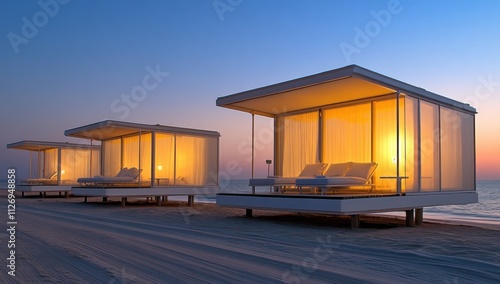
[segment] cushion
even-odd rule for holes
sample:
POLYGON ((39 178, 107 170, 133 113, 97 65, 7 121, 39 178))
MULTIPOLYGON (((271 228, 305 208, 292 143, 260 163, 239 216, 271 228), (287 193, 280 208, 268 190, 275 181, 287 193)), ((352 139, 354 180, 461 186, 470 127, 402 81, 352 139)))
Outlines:
POLYGON ((377 166, 377 164, 373 162, 371 163, 360 163, 352 162, 349 169, 348 170, 345 175, 347 177, 358 177, 366 179, 370 178, 373 172, 377 166))
POLYGON ((351 164, 351 162, 346 162, 348 163, 339 163, 331 164, 328 168, 324 175, 327 177, 340 177, 345 176, 346 172, 348 171, 351 164))
POLYGON ((129 171, 127 167, 122 168, 117 174, 116 177, 119 177, 128 176, 128 173, 129 171))
POLYGON ((128 169, 128 176, 132 177, 134 180, 138 178, 140 173, 142 170, 141 171, 135 167, 131 167, 133 168, 128 169))
POLYGON ((299 175, 301 177, 312 177, 322 175, 323 172, 325 167, 328 165, 324 163, 317 163, 315 164, 307 164, 299 175))
POLYGON ((57 172, 54 172, 48 175, 47 176, 46 178, 48 179, 52 179, 56 177, 57 176, 57 172))

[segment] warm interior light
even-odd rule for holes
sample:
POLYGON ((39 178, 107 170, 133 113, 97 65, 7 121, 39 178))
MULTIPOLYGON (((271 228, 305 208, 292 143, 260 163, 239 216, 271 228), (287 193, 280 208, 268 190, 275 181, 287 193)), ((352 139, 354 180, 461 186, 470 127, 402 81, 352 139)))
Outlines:
POLYGON ((392 163, 395 164, 397 163, 397 159, 396 156, 393 156, 392 159, 392 163))
POLYGON ((163 169, 162 165, 161 165, 157 166, 158 171, 159 170, 162 170, 163 169))
POLYGON ((65 172, 65 170, 61 170, 61 174, 64 174, 65 172))

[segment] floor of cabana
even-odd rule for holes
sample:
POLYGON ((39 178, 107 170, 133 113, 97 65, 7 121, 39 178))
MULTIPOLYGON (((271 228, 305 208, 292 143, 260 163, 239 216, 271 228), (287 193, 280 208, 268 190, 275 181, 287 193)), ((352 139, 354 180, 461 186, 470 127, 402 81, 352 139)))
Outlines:
POLYGON ((219 191, 219 186, 210 185, 208 186, 167 186, 145 187, 73 187, 71 191, 74 196, 80 196, 85 198, 85 202, 87 201, 87 197, 102 197, 104 202, 109 197, 120 197, 122 201, 122 205, 125 206, 128 197, 154 197, 157 201, 158 205, 161 206, 161 202, 166 199, 167 196, 188 196, 188 205, 193 205, 195 195, 216 195, 219 191))
POLYGON ((27 193, 36 193, 38 194, 42 197, 46 197, 48 192, 53 193, 55 192, 60 194, 58 195, 61 196, 63 192, 65 197, 68 197, 70 192, 71 192, 71 186, 69 185, 17 185, 16 187, 16 191, 21 192, 22 196, 24 197, 26 192, 27 193))
POLYGON ((403 195, 399 195, 392 193, 359 193, 349 194, 343 193, 323 195, 307 194, 290 194, 268 193, 251 194, 231 193, 218 193, 216 199, 216 205, 221 206, 246 209, 247 216, 252 216, 252 210, 257 209, 265 210, 316 213, 338 215, 351 215, 351 226, 356 229, 359 225, 359 214, 398 211, 406 211, 407 225, 412 227, 415 223, 419 224, 423 221, 422 208, 431 206, 452 205, 475 203, 479 200, 476 191, 459 191, 461 192, 431 193, 408 193, 403 195), (413 214, 417 208, 417 215, 413 214))

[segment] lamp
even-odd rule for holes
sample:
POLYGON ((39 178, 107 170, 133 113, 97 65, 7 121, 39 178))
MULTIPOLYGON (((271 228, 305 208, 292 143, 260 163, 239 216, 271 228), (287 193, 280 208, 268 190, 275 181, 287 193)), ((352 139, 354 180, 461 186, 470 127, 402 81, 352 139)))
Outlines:
POLYGON ((159 165, 158 164, 157 169, 161 171, 163 167, 161 166, 163 165, 159 165))
POLYGON ((272 162, 272 160, 266 160, 266 163, 268 167, 268 176, 269 178, 270 170, 270 166, 272 162))

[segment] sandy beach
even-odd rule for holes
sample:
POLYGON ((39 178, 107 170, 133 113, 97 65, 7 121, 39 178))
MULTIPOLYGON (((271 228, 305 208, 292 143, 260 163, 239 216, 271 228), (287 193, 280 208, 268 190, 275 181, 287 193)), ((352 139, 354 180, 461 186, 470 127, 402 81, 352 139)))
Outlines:
MULTIPOLYGON (((105 203, 96 198, 85 204, 82 198, 41 198, 34 196, 16 199, 15 254, 16 258, 15 277, 7 275, 9 231, 3 230, 0 239, 4 269, 0 278, 1 283, 492 283, 500 281, 500 230, 425 222, 423 226, 410 228, 404 226, 404 220, 387 217, 362 216, 360 230, 350 230, 348 218, 317 215, 278 212, 254 211, 254 218, 244 218, 244 210, 221 208, 213 204, 197 204, 189 208, 185 202, 167 202, 161 207, 136 201, 123 208, 117 200, 105 203)), ((4 228, 8 228, 6 191, 2 190, 0 199, 4 228)))

